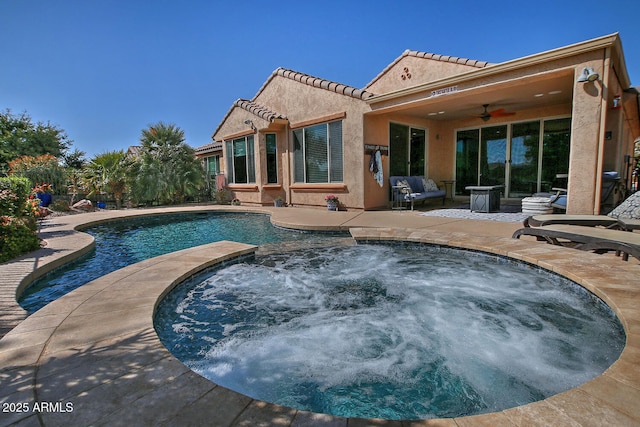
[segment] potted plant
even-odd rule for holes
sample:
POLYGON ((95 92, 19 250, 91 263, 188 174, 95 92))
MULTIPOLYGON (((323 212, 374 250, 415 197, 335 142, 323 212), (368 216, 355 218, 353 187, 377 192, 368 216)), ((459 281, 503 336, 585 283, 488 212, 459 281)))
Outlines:
POLYGON ((51 185, 47 183, 43 182, 42 184, 36 184, 33 190, 36 196, 40 201, 40 206, 47 207, 51 204, 52 200, 52 194, 51 185))
POLYGON ((328 195, 324 198, 327 204, 327 209, 332 211, 336 211, 338 210, 339 200, 337 196, 333 195, 328 195))
POLYGON ((274 200, 274 207, 283 207, 284 205, 284 201, 282 197, 281 196, 277 196, 274 200))

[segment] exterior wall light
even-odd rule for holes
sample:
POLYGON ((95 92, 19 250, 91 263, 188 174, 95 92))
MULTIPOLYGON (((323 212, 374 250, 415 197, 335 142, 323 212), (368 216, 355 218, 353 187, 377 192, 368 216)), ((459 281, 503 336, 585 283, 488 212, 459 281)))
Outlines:
POLYGON ((244 120, 244 122, 245 125, 250 125, 252 130, 257 131, 257 129, 253 123, 253 121, 249 119, 244 120))
POLYGON ((585 67, 584 69, 583 67, 582 73, 578 79, 577 78, 577 82, 583 83, 588 82, 592 82, 596 81, 599 77, 599 75, 593 68, 589 67, 585 67))

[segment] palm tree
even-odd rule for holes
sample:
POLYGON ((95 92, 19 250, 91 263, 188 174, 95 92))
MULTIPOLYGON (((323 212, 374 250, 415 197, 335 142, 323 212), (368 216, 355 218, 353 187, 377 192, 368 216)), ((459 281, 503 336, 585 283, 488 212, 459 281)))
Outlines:
POLYGON ((113 194, 116 204, 117 209, 121 208, 123 196, 127 188, 127 184, 126 180, 127 172, 126 156, 123 150, 117 151, 110 151, 94 156, 85 168, 83 180, 86 187, 89 191, 89 196, 105 193, 113 194))
POLYGON ((157 200, 161 203, 183 203, 186 197, 197 195, 204 180, 204 172, 199 160, 195 156, 194 150, 185 143, 184 132, 175 125, 160 122, 142 131, 140 140, 142 147, 142 155, 136 160, 133 193, 140 200, 157 200))

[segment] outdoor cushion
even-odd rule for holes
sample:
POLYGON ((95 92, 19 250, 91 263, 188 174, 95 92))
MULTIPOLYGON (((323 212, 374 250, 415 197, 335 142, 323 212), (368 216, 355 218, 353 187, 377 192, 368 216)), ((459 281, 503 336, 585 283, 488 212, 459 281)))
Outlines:
POLYGON ((627 219, 640 219, 640 191, 631 195, 617 207, 607 215, 614 218, 627 219))
POLYGON ((428 192, 433 191, 439 191, 439 187, 437 185, 433 180, 429 178, 430 179, 423 178, 422 181, 424 190, 428 192))

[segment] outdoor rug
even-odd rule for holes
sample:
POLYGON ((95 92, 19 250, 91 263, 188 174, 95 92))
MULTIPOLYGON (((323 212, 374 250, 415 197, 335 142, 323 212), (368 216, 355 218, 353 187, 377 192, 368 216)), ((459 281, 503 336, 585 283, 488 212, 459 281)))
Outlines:
POLYGON ((468 204, 446 209, 440 209, 428 211, 421 214, 423 216, 429 216, 464 219, 487 220, 505 222, 523 222, 529 215, 524 214, 520 211, 521 207, 514 205, 502 205, 500 212, 485 213, 479 212, 471 212, 469 204, 468 204))

